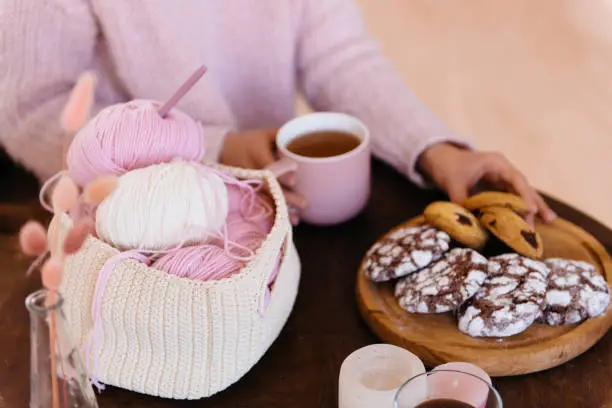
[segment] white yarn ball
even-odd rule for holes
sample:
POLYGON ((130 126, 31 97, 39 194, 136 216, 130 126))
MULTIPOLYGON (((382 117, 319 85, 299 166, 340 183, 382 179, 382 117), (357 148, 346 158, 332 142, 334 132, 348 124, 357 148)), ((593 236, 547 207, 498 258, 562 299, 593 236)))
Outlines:
POLYGON ((126 173, 119 178, 117 187, 98 207, 96 215, 96 229, 99 237, 120 250, 134 249, 163 250, 178 246, 181 242, 188 243, 204 242, 209 237, 209 233, 218 232, 225 223, 228 212, 228 193, 224 181, 213 171, 191 163, 178 160, 170 163, 154 165, 126 173))

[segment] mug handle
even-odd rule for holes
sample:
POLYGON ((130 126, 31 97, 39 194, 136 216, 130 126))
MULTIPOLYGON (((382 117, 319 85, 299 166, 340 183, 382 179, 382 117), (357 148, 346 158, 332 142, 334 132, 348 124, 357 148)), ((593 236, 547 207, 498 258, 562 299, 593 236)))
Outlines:
POLYGON ((266 167, 266 169, 272 172, 277 179, 289 173, 297 171, 297 163, 294 161, 286 157, 283 158, 266 167))

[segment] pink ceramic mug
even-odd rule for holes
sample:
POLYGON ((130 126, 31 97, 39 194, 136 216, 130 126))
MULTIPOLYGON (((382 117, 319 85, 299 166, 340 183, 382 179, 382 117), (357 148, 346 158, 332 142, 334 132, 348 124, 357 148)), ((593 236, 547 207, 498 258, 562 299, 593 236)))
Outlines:
POLYGON ((276 143, 281 156, 280 160, 268 168, 278 177, 295 170, 296 182, 294 190, 304 196, 308 202, 307 208, 300 213, 300 219, 308 223, 318 225, 331 225, 341 223, 354 217, 365 207, 370 195, 370 132, 360 120, 346 114, 326 112, 309 114, 295 118, 284 125, 277 134, 276 143), (303 157, 287 150, 286 146, 297 137, 319 131, 337 131, 349 133, 359 138, 361 142, 355 149, 341 155, 326 157, 303 157))

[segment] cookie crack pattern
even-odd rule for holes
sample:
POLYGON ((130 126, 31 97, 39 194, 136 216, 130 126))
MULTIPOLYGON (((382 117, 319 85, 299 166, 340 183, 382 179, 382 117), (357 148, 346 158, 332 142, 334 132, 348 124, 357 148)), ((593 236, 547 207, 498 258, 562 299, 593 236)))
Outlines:
POLYGON ((395 293, 399 300, 400 306, 409 312, 418 313, 442 313, 456 310, 465 302, 474 295, 483 283, 487 275, 487 259, 473 250, 464 248, 455 248, 444 257, 430 266, 399 281, 396 287, 395 293))
POLYGON ((440 259, 443 254, 449 250, 451 236, 428 225, 418 227, 412 227, 399 229, 385 237, 380 241, 373 245, 366 255, 364 266, 364 273, 371 281, 382 282, 408 275, 417 271, 440 259))
POLYGON ((489 263, 489 275, 481 288, 470 303, 461 310, 458 323, 460 331, 475 337, 505 337, 519 333, 529 327, 542 312, 542 308, 545 302, 547 267, 542 263, 525 258, 517 254, 508 254, 490 258, 489 263))

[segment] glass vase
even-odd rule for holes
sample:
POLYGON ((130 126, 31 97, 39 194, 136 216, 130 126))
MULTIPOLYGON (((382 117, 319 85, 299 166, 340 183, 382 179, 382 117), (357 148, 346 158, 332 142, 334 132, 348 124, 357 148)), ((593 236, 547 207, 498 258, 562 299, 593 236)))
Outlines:
POLYGON ((79 351, 75 346, 67 329, 67 323, 62 309, 63 299, 59 293, 51 290, 43 289, 29 295, 26 300, 26 306, 29 311, 31 324, 30 329, 31 353, 30 400, 30 408, 98 408, 96 398, 88 376, 82 363, 79 351))

